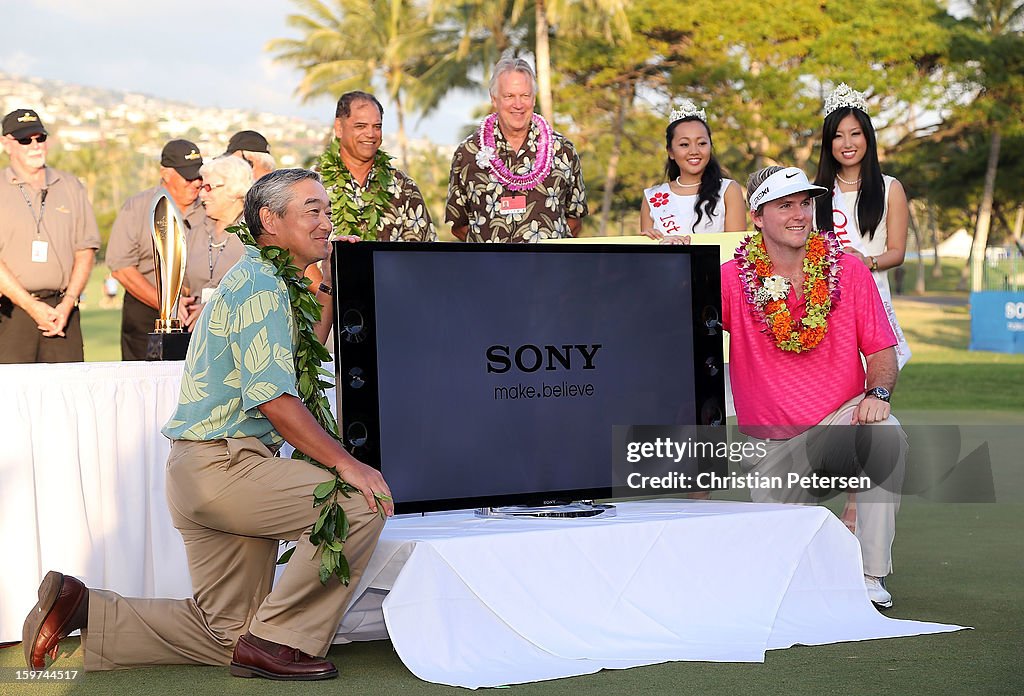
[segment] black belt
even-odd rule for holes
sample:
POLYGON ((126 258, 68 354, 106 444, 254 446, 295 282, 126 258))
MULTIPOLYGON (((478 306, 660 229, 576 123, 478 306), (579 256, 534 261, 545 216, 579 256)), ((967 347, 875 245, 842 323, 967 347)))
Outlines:
POLYGON ((30 293, 32 297, 41 300, 45 300, 64 295, 64 291, 60 290, 41 290, 39 291, 35 291, 30 293))

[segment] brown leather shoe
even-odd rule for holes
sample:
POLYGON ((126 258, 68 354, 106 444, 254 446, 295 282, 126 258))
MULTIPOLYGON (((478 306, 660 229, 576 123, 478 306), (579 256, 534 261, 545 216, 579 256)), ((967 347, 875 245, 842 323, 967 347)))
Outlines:
POLYGON ((274 643, 247 633, 237 640, 230 666, 230 673, 234 676, 246 678, 259 677, 275 680, 289 681, 320 680, 335 678, 339 675, 336 667, 328 660, 310 656, 295 648, 274 643))
POLYGON ((44 658, 48 653, 52 659, 56 659, 59 642, 71 632, 85 626, 73 625, 73 620, 81 604, 88 597, 88 589, 76 578, 49 570, 39 587, 37 603, 26 618, 23 627, 23 645, 27 666, 33 670, 42 670, 46 667, 44 658))

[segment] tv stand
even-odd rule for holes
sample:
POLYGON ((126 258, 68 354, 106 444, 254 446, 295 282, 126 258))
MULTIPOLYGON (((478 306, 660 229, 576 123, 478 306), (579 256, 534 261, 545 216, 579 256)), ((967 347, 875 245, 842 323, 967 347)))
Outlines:
POLYGON ((535 506, 515 505, 509 506, 477 508, 474 515, 478 517, 511 519, 530 518, 543 518, 547 519, 558 518, 600 517, 611 517, 616 516, 616 507, 611 504, 599 504, 592 501, 578 501, 570 503, 535 506))

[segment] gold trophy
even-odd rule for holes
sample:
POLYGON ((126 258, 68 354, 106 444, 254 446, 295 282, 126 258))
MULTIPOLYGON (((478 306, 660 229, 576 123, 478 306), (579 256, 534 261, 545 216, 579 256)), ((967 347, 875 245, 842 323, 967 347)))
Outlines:
POLYGON ((185 226, 180 212, 166 190, 161 187, 154 197, 151 207, 151 229, 155 253, 159 313, 154 332, 149 334, 146 360, 184 360, 190 336, 177 316, 178 302, 184 280, 187 251, 185 226))

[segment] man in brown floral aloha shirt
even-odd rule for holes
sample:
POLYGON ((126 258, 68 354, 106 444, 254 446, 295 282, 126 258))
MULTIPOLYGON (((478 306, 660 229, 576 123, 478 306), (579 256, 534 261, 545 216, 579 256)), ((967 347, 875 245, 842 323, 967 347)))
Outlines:
POLYGON ((463 241, 490 242, 536 242, 542 239, 576 236, 588 209, 580 159, 571 142, 551 129, 534 111, 536 80, 530 64, 520 58, 502 58, 495 67, 490 86, 490 92, 494 115, 458 146, 452 160, 445 220, 451 224, 454 236, 463 241), (550 149, 550 170, 545 173, 544 153, 550 149))
MULTIPOLYGON (((351 91, 342 95, 337 104, 334 132, 338 141, 340 158, 352 176, 348 184, 352 198, 358 201, 374 166, 374 162, 382 141, 382 123, 383 107, 373 95, 363 91, 351 91)), ((393 168, 393 180, 390 188, 391 204, 383 213, 377 232, 378 241, 437 241, 437 235, 422 194, 413 179, 397 168, 393 168)))

